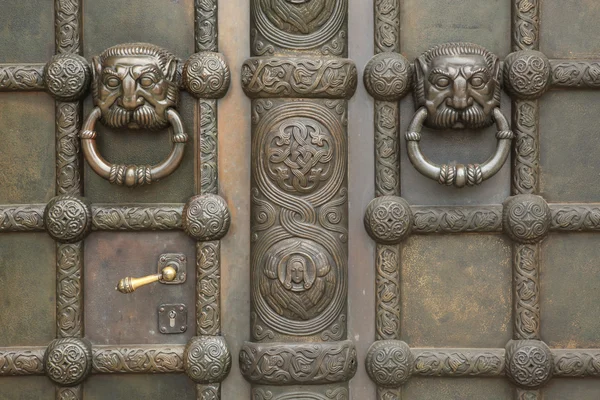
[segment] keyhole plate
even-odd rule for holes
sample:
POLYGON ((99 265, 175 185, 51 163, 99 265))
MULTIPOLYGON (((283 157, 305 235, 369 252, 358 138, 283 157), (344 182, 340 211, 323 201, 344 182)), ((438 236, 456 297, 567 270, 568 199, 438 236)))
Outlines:
POLYGON ((165 334, 176 334, 184 333, 187 329, 187 306, 184 304, 161 304, 158 308, 158 328, 160 333, 165 334))

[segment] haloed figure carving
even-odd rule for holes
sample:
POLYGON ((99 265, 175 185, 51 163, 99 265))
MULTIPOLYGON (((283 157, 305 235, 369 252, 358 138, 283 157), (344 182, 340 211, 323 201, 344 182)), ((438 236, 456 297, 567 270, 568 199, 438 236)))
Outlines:
POLYGON ((117 45, 107 49, 98 57, 93 57, 93 65, 94 77, 92 86, 95 105, 101 109, 101 121, 112 128, 128 127, 134 129, 158 129, 165 128, 168 124, 166 109, 176 107, 178 100, 179 92, 176 77, 177 68, 179 61, 176 57, 166 50, 151 44, 139 43, 117 45))
POLYGON ((500 107, 500 63, 497 57, 479 45, 468 43, 448 43, 434 47, 419 57, 415 62, 416 86, 414 93, 417 105, 426 107, 428 115, 424 125, 437 129, 450 129, 481 128, 489 126, 493 123, 492 117, 494 108, 500 107))

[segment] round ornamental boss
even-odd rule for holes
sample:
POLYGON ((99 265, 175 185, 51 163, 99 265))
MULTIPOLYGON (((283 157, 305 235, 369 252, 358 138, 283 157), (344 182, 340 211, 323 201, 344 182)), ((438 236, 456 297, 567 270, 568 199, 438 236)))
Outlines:
POLYGON ((183 208, 182 221, 185 232, 191 237, 200 241, 207 241, 218 240, 225 236, 230 226, 230 213, 227 204, 224 199, 217 195, 209 194, 192 197, 183 208))
POLYGON ((91 206, 84 199, 72 196, 56 196, 47 203, 44 213, 44 221, 47 232, 55 240, 62 243, 73 243, 84 239, 90 233, 92 226, 91 206))
POLYGON ((367 208, 364 218, 364 224, 365 228, 372 239, 379 243, 388 244, 395 244, 399 243, 409 235, 412 227, 413 221, 412 211, 407 201, 400 197, 396 196, 382 196, 371 201, 367 208))
POLYGON ((538 51, 527 50, 512 53, 507 56, 504 63, 504 86, 506 91, 512 96, 519 99, 536 99, 542 96, 549 88, 551 81, 551 67, 548 58, 542 53, 538 51))
POLYGON ((535 340, 511 340, 508 344, 506 350, 506 369, 508 377, 517 385, 526 389, 536 389, 544 385, 552 378, 554 365, 552 352, 544 342, 535 340))
POLYGON ((211 52, 200 52, 192 55, 185 64, 183 70, 183 82, 186 90, 196 98, 204 98, 215 99, 222 98, 227 92, 230 85, 231 77, 229 68, 223 55, 219 53, 211 52))
POLYGON ((47 91, 59 101, 71 101, 79 99, 84 95, 88 88, 91 80, 91 68, 85 58, 75 54, 60 54, 54 56, 49 63, 47 63, 44 69, 44 82, 47 91))
POLYGON ((527 194, 510 197, 503 203, 503 226, 506 233, 514 240, 520 243, 530 244, 539 242, 547 235, 550 229, 551 221, 551 211, 545 200, 540 196, 527 194))
POLYGON ((410 63, 402 54, 387 52, 378 54, 371 59, 366 66, 363 77, 365 86, 370 95, 378 100, 385 101, 398 101, 409 93, 412 87, 412 75, 410 63))
POLYGON ((230 372, 232 359, 230 352, 223 337, 217 336, 198 336, 191 339, 187 345, 184 354, 184 368, 187 375, 195 382, 205 384, 222 382, 230 372))
POLYGON ((73 386, 79 384, 90 374, 92 367, 92 355, 91 346, 85 339, 71 338, 55 339, 47 348, 44 357, 44 369, 47 375, 52 381, 61 386, 73 386))
POLYGON ((413 355, 409 347, 405 342, 394 340, 376 341, 369 349, 366 360, 366 370, 373 381, 379 386, 392 388, 396 388, 405 384, 409 379, 413 371, 414 359, 413 355))

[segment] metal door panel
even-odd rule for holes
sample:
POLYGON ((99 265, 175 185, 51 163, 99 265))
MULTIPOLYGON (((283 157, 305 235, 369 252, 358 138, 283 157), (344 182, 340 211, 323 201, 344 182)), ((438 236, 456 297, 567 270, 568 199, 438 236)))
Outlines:
POLYGON ((460 41, 480 44, 502 58, 510 52, 511 9, 508 3, 503 0, 491 0, 486 2, 484 7, 476 0, 464 0, 449 2, 435 0, 405 0, 400 3, 400 39, 402 54, 412 60, 428 49, 442 43, 460 41))
POLYGON ((55 245, 53 240, 44 233, 27 233, 29 234, 0 235, 0 280, 4 288, 0 293, 0 304, 4 312, 1 319, 0 330, 0 347, 25 346, 38 346, 42 343, 46 343, 55 338, 56 333, 55 324, 55 298, 56 294, 55 279, 55 245), (26 292, 27 296, 15 296, 15 292, 6 288, 17 288, 21 294, 26 292))
POLYGON ((598 398, 598 394, 600 391, 600 382, 596 381, 563 380, 562 380, 557 380, 550 383, 544 391, 544 400, 566 400, 570 399, 585 400, 594 400, 598 398))
POLYGON ((155 400, 170 399, 193 400, 197 399, 195 385, 185 374, 155 375, 144 375, 124 375, 120 376, 108 375, 101 375, 91 376, 86 382, 84 394, 84 399, 99 400, 109 399, 120 400, 142 399, 155 400))
POLYGON ((540 182, 541 193, 548 201, 557 202, 597 202, 600 197, 600 188, 598 184, 598 175, 596 171, 600 169, 600 160, 597 156, 600 147, 597 143, 598 132, 597 127, 600 122, 600 117, 595 107, 590 107, 597 99, 597 91, 554 91, 546 94, 540 101, 540 129, 545 139, 540 141, 540 167, 541 171, 540 182))
POLYGON ((595 317, 600 315, 600 293, 598 289, 598 260, 600 260, 600 239, 596 233, 589 233, 567 234, 557 233, 549 236, 542 246, 542 267, 541 284, 544 289, 544 306, 542 310, 542 334, 549 345, 554 348, 600 348, 600 319, 595 317))
POLYGON ((509 383, 501 379, 464 379, 460 380, 447 378, 424 378, 414 377, 406 386, 403 392, 403 398, 410 399, 428 400, 451 399, 464 399, 507 400, 514 399, 512 395, 514 390, 509 383))
POLYGON ((53 13, 53 2, 44 0, 32 0, 21 2, 15 2, 3 8, 0 18, 0 25, 2 29, 0 33, 0 51, 3 63, 37 63, 50 58, 54 53, 54 22, 52 17, 53 13))
POLYGON ((414 236, 407 240, 402 253, 403 263, 401 293, 402 315, 401 323, 403 340, 412 347, 497 348, 504 346, 511 336, 510 322, 512 313, 511 306, 511 253, 510 242, 500 235, 479 235, 457 236, 414 236))
POLYGON ((83 7, 84 53, 91 56, 99 54, 105 49, 117 43, 143 42, 156 44, 167 49, 179 57, 183 58, 194 52, 194 0, 162 1, 155 1, 135 0, 124 2, 117 0, 98 1, 94 0, 83 0, 83 7))
POLYGON ((105 345, 152 344, 185 344, 195 333, 195 295, 193 286, 195 257, 196 250, 194 241, 182 232, 128 232, 124 233, 104 232, 95 232, 86 239, 84 289, 86 295, 84 300, 86 336, 93 344, 105 345), (158 260, 163 253, 180 253, 186 255, 187 261, 188 277, 186 283, 179 285, 154 285, 141 289, 130 295, 122 295, 114 290, 118 281, 126 276, 138 277, 156 273, 158 260), (158 312, 160 304, 185 304, 187 308, 187 323, 186 331, 178 334, 161 334, 158 325, 158 312))
POLYGON ((55 400, 54 385, 44 376, 31 376, 29 377, 3 377, 0 380, 0 392, 6 399, 17 400, 55 400))
MULTIPOLYGON (((0 204, 25 204, 46 202, 52 198, 55 190, 54 168, 54 107, 53 100, 43 93, 0 93, 0 121, 3 138, 2 157, 0 157, 0 183, 2 187, 0 191, 0 204)), ((0 71, 0 80, 3 75, 0 71)))
POLYGON ((540 50, 549 58, 574 59, 597 58, 600 54, 600 45, 597 39, 600 35, 600 28, 597 23, 600 12, 598 3, 593 0, 545 0, 539 3, 541 8, 540 41, 540 50))

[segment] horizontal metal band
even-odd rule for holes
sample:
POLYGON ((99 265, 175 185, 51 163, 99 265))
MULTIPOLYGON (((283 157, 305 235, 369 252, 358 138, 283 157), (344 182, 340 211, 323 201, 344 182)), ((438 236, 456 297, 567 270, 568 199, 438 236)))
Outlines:
POLYGON ((242 67, 242 87, 247 96, 251 98, 280 98, 284 97, 349 99, 355 92, 357 85, 357 70, 354 62, 348 59, 334 58, 304 57, 300 58, 260 57, 254 57, 245 61, 242 67))
POLYGON ((92 230, 115 231, 131 231, 154 230, 173 230, 182 229, 182 215, 184 204, 136 204, 124 205, 102 204, 92 205, 92 230))
POLYGON ((171 373, 184 372, 183 357, 185 345, 133 345, 131 346, 94 346, 92 349, 92 373, 171 373))
POLYGON ((502 232, 502 205, 491 205, 489 206, 450 206, 446 207, 428 206, 411 206, 413 217, 413 221, 412 232, 417 234, 440 233, 453 233, 476 232, 480 233, 491 232, 502 232))
POLYGON ((43 213, 44 213, 45 204, 31 204, 29 205, 0 205, 0 232, 44 231, 43 213))
POLYGON ((41 347, 7 348, 0 348, 0 376, 14 376, 37 375, 44 375, 43 358, 47 347, 43 346, 41 347))
POLYGON ((551 224, 550 229, 553 231, 600 231, 600 203, 576 204, 568 203, 562 204, 557 203, 549 205, 551 212, 551 224))
POLYGON ((503 376, 505 373, 505 349, 452 349, 448 348, 438 349, 422 349, 416 348, 411 350, 414 358, 414 364, 413 375, 444 377, 466 377, 481 376, 488 377, 503 376))
POLYGON ((551 88, 600 89, 600 60, 563 60, 555 59, 550 61, 551 73, 551 88))
POLYGON ((357 364, 356 350, 352 341, 341 341, 339 342, 309 343, 260 343, 246 342, 241 351, 239 357, 241 371, 246 380, 254 384, 273 385, 308 385, 336 383, 349 381, 356 374, 357 364))
POLYGON ((43 77, 45 64, 37 63, 33 64, 0 64, 0 91, 45 91, 45 85, 43 77))
POLYGON ((552 350, 554 362, 554 368, 553 375, 556 377, 577 377, 581 378, 586 377, 600 377, 600 349, 575 349, 561 350, 552 350))

